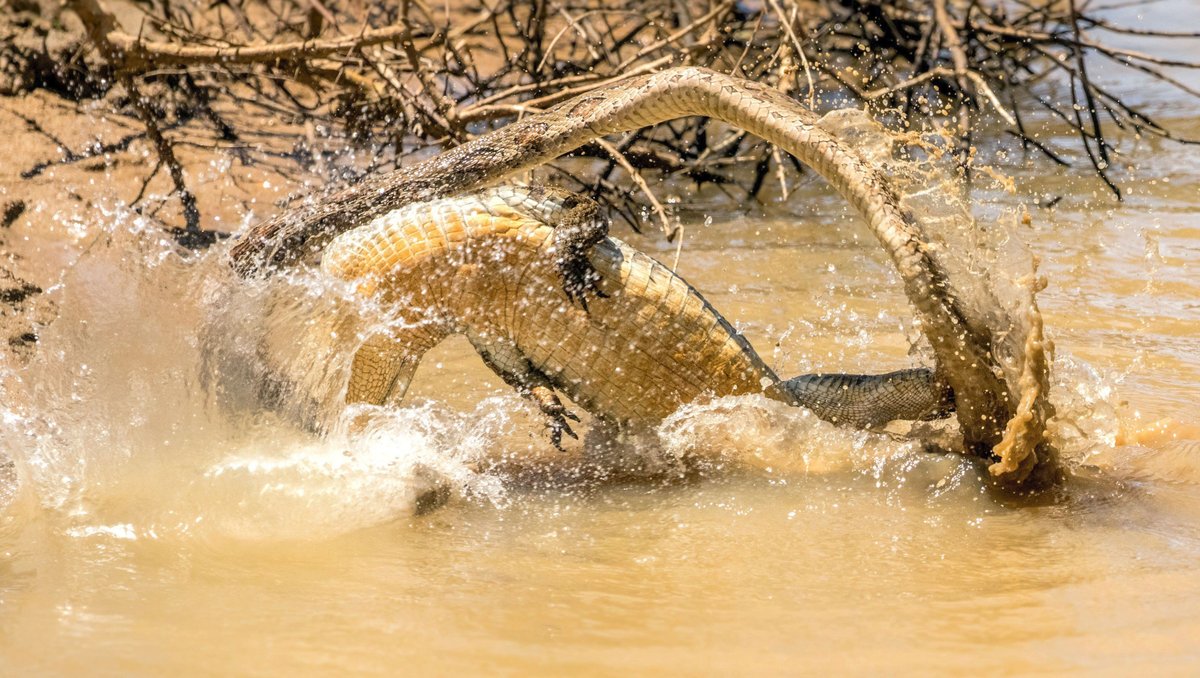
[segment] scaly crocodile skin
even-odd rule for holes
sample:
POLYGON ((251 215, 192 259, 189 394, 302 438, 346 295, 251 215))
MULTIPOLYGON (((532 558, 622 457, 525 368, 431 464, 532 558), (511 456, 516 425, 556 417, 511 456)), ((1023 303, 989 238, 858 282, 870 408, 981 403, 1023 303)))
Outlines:
MULTIPOLYGON (((816 116, 795 101, 768 86, 689 66, 630 79, 601 87, 412 166, 372 177, 315 203, 305 203, 251 229, 230 251, 234 268, 245 275, 262 272, 319 251, 332 237, 399 207, 479 188, 554 158, 596 138, 690 115, 705 115, 730 123, 777 145, 817 171, 862 214, 895 265, 936 357, 938 375, 952 387, 966 448, 979 456, 990 457, 1020 407, 1027 429, 1039 433, 1054 410, 1047 398, 1045 370, 1035 370, 1030 384, 1024 364, 1037 359, 1001 360, 996 351, 1002 340, 1043 353, 1042 342, 1024 342, 1025 327, 991 327, 989 319, 1009 317, 998 305, 968 315, 954 292, 946 272, 931 255, 928 240, 913 217, 903 209, 888 177, 815 123, 816 116)), ((1000 481, 1020 485, 1037 468, 1044 479, 1056 476, 1055 451, 1038 434, 1035 443, 1004 452, 1004 470, 993 469, 1000 481)))
POLYGON ((321 266, 328 275, 357 282, 359 294, 377 295, 399 315, 391 336, 371 338, 355 356, 347 401, 378 403, 401 398, 422 355, 450 333, 465 333, 494 370, 541 405, 563 430, 562 407, 550 390, 559 389, 592 414, 622 424, 655 424, 684 404, 704 397, 757 393, 809 408, 826 420, 858 426, 878 425, 894 419, 920 419, 945 413, 949 396, 928 370, 906 370, 886 375, 806 375, 782 382, 741 335, 690 285, 652 258, 614 238, 602 238, 606 226, 594 202, 559 190, 500 188, 466 196, 423 203, 396 210, 337 238, 326 252, 321 266), (595 242, 588 255, 599 296, 591 299, 586 310, 568 298, 558 266, 563 243, 581 235, 595 242))

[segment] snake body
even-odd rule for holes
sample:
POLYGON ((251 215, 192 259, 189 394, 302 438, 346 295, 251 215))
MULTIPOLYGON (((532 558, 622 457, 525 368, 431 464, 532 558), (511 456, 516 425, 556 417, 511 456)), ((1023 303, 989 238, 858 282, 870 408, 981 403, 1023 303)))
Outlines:
MULTIPOLYGON (((371 177, 320 201, 301 205, 251 229, 230 251, 233 267, 246 276, 264 272, 320 251, 334 236, 405 205, 461 194, 496 182, 554 158, 597 138, 685 116, 702 115, 719 119, 776 144, 821 174, 864 218, 894 264, 934 352, 938 376, 952 387, 966 450, 987 458, 1005 435, 1005 425, 1020 412, 1027 430, 1038 428, 1051 411, 1043 389, 1031 395, 1021 385, 1023 366, 1006 363, 996 356, 996 335, 1011 328, 990 329, 982 320, 988 313, 970 315, 955 295, 944 268, 932 257, 928 240, 916 220, 904 210, 888 178, 818 124, 814 113, 772 88, 692 66, 626 79, 601 87, 464 144, 421 163, 371 177)), ((1039 442, 1012 476, 1021 483, 1039 461, 1053 465, 1053 450, 1039 442)))
POLYGON ((857 427, 880 425, 894 419, 923 419, 947 414, 950 395, 927 369, 903 370, 884 375, 819 374, 781 380, 748 343, 691 285, 653 258, 605 234, 607 224, 594 201, 553 189, 504 187, 400 208, 337 238, 325 252, 321 268, 331 276, 356 283, 358 293, 378 299, 397 314, 386 333, 368 339, 353 360, 346 401, 379 404, 401 398, 422 355, 449 334, 465 334, 493 371, 537 403, 550 419, 553 437, 570 431, 556 389, 598 417, 622 426, 656 424, 681 406, 708 397, 757 393, 811 410, 825 420, 857 427), (580 240, 587 242, 588 285, 594 296, 585 307, 571 298, 558 269, 566 246, 580 240))

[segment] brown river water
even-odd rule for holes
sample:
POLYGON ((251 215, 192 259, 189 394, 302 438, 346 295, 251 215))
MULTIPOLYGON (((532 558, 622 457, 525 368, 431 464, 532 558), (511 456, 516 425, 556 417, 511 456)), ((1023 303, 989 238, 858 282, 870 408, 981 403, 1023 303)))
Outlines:
MULTIPOLYGON (((988 492, 979 465, 929 452, 899 436, 838 430, 802 412, 752 397, 687 407, 662 425, 658 445, 591 462, 576 444, 565 455, 548 449, 536 417, 483 366, 464 341, 449 341, 426 358, 404 406, 378 415, 367 431, 316 437, 277 415, 239 406, 237 388, 214 388, 213 347, 252 330, 254 302, 229 298, 217 253, 186 263, 127 212, 84 226, 88 247, 55 289, 62 316, 46 330, 30 366, 4 369, 1 448, 15 461, 15 478, 0 471, 0 675, 614 674, 979 673, 1196 673, 1200 666, 1200 335, 1200 153, 1146 140, 1128 147, 1127 200, 1118 206, 1085 170, 1009 162, 1015 195, 980 182, 971 199, 981 220, 1029 206, 1031 223, 1011 231, 1039 254, 1050 286, 1040 297, 1048 332, 1057 345, 1053 398, 1064 418, 1056 430, 1073 476, 1053 501, 1014 504, 988 492), (448 479, 456 489, 447 506, 414 517, 413 501, 430 477, 448 479), (709 460, 702 473, 681 473, 675 460, 690 453, 709 460), (1052 210, 1033 207, 1035 198, 1062 196, 1052 210)), ((811 370, 880 371, 920 364, 908 347, 917 334, 896 278, 868 233, 821 182, 807 177, 789 201, 744 217, 700 196, 680 199, 687 227, 679 271, 742 330, 783 377, 811 370)), ((1200 138, 1200 115, 1170 97, 1152 101, 1179 132, 1200 138)), ((669 262, 674 247, 651 237, 628 239, 669 262)), ((308 367, 336 372, 345 358, 317 356, 308 367)))

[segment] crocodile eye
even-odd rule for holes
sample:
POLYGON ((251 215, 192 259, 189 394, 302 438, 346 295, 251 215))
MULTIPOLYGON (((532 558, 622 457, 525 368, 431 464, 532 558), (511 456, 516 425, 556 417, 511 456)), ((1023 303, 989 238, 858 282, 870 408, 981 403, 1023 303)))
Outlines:
POLYGON ((571 209, 575 207, 580 203, 578 197, 572 194, 568 194, 564 199, 562 203, 563 208, 567 209, 571 209))

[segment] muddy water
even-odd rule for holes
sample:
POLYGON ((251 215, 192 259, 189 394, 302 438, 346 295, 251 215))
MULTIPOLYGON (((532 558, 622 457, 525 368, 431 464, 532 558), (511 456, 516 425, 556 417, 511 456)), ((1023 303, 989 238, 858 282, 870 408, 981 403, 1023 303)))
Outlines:
MULTIPOLYGON (((185 263, 127 213, 88 226, 87 248, 56 289, 63 318, 47 330, 33 365, 4 374, 4 448, 16 467, 0 471, 0 651, 1 674, 258 675, 441 673, 793 673, 838 670, 948 672, 1194 671, 1200 661, 1200 438, 1195 407, 1200 379, 1200 165, 1193 150, 1145 143, 1124 205, 1110 204, 1081 170, 1015 169, 1019 195, 1063 196, 1054 209, 1031 208, 1031 224, 1017 233, 1041 253, 1050 286, 1041 299, 1058 352, 1054 398, 1065 416, 1058 432, 1074 473, 1064 497, 1043 505, 1010 506, 988 495, 977 466, 889 436, 839 431, 801 412, 756 399, 726 400, 686 409, 664 425, 659 446, 630 452, 648 473, 602 478, 622 461, 548 451, 535 418, 480 363, 463 342, 449 342, 427 358, 404 408, 376 415, 367 431, 315 437, 280 415, 249 407, 248 382, 211 367, 214 343, 226 342, 225 364, 233 364, 261 299, 228 299, 216 255, 185 263), (414 518, 414 500, 434 479, 451 481, 455 494, 442 509, 414 518), (675 460, 690 453, 707 460, 703 473, 684 473, 675 460), (1163 417, 1177 422, 1162 435, 1129 436, 1163 417)), ((802 184, 791 201, 748 219, 714 203, 692 202, 680 273, 698 286, 784 375, 817 369, 885 370, 919 363, 908 347, 916 335, 896 280, 875 245, 835 197, 815 181, 802 184)), ((1023 200, 983 186, 974 195, 982 214, 1023 200)), ((345 359, 334 354, 309 360, 312 372, 337 373, 345 359)), ((1200 136, 1200 118, 1175 116, 1176 127, 1200 136)), ((636 240, 669 260, 668 245, 636 240)))

